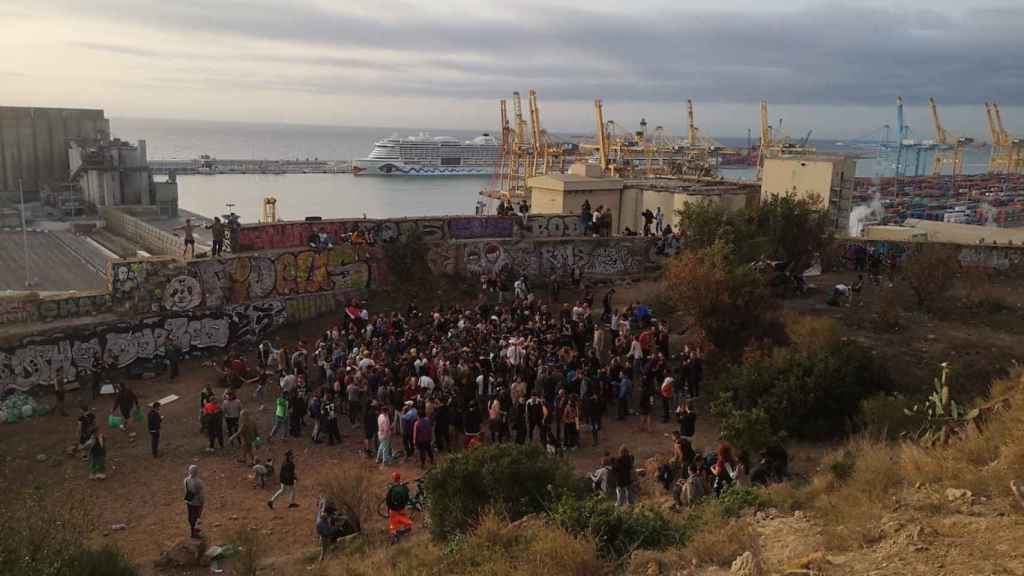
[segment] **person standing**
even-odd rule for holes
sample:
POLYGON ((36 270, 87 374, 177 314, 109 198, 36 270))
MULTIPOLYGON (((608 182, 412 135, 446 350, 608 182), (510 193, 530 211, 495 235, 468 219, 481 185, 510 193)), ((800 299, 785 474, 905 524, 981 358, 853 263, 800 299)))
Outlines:
POLYGON ((165 356, 169 369, 169 379, 173 381, 179 376, 179 366, 181 351, 179 347, 173 342, 168 342, 165 346, 165 356))
POLYGON ((53 387, 56 401, 54 409, 62 416, 67 416, 65 409, 65 383, 63 367, 58 365, 53 372, 53 387))
POLYGON ((185 500, 187 508, 188 520, 191 538, 201 538, 198 525, 202 514, 205 501, 205 485, 199 477, 199 467, 196 465, 190 465, 187 470, 187 475, 184 481, 185 493, 185 500))
POLYGON ((273 426, 267 440, 271 443, 279 429, 282 431, 282 439, 287 439, 287 418, 289 405, 286 392, 280 392, 275 401, 275 410, 273 426))
POLYGON ((89 480, 101 480, 105 479, 105 471, 106 449, 104 436, 94 429, 91 439, 86 444, 88 451, 88 458, 90 470, 89 480))
POLYGON ((615 478, 616 488, 616 505, 622 507, 629 506, 633 506, 635 502, 635 497, 633 490, 634 460, 627 447, 622 445, 619 451, 619 455, 615 460, 613 467, 613 473, 615 478))
POLYGON ((151 447, 152 455, 155 459, 159 457, 159 452, 160 432, 163 418, 160 412, 160 403, 155 401, 152 405, 147 417, 148 428, 151 439, 151 447))
POLYGON ((119 384, 117 393, 114 399, 114 405, 110 414, 114 414, 115 410, 119 410, 123 418, 122 429, 127 431, 128 424, 131 418, 132 411, 139 401, 127 383, 119 384))
POLYGON ((286 492, 288 493, 289 501, 288 508, 297 508, 298 504, 295 501, 295 483, 297 479, 295 472, 295 467, 292 450, 288 450, 285 455, 285 460, 281 467, 279 479, 281 484, 279 489, 267 502, 268 508, 273 509, 273 504, 277 498, 286 492))
POLYGON ((677 410, 676 414, 680 427, 679 431, 682 438, 687 440, 692 444, 695 434, 695 423, 697 419, 697 415, 690 409, 690 405, 688 401, 684 401, 677 410))
POLYGON ((321 408, 321 421, 322 419, 321 432, 326 431, 328 439, 328 445, 333 446, 341 441, 337 417, 337 401, 333 392, 329 391, 326 394, 325 399, 321 408))
POLYGON ((239 421, 242 409, 241 401, 237 397, 234 391, 228 390, 225 394, 225 398, 221 406, 224 413, 224 419, 227 426, 227 436, 234 437, 239 428, 239 421))
POLYGON ((382 404, 377 421, 377 426, 378 448, 376 461, 383 466, 390 464, 392 458, 390 449, 391 431, 391 422, 388 413, 388 407, 382 404))
POLYGON ((412 400, 405 402, 400 420, 401 420, 401 431, 405 460, 408 460, 414 456, 413 429, 414 425, 418 418, 418 412, 415 407, 414 402, 412 400))
POLYGON ((206 426, 209 444, 207 452, 213 452, 215 448, 215 443, 219 443, 220 447, 224 448, 223 419, 223 413, 216 397, 211 397, 204 408, 204 417, 206 421, 206 426))
POLYGON ((419 414, 418 418, 413 426, 413 441, 420 458, 420 467, 425 468, 428 457, 432 467, 434 464, 434 455, 432 445, 433 428, 429 417, 424 413, 419 414))
POLYGON ((184 258, 188 253, 190 246, 192 252, 191 257, 195 259, 195 241, 193 229, 194 228, 190 218, 186 218, 184 225, 174 228, 174 230, 182 230, 184 238, 184 247, 182 257, 184 258))
POLYGON ((223 243, 225 234, 224 226, 219 217, 214 217, 213 222, 210 224, 205 226, 205 228, 211 230, 212 240, 212 256, 217 257, 221 255, 223 247, 223 243))

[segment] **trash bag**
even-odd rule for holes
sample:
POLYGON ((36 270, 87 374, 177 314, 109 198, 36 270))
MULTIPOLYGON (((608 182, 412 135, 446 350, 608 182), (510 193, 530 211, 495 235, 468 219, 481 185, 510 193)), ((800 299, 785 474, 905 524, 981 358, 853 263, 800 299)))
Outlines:
POLYGON ((115 415, 109 415, 107 420, 109 427, 114 428, 120 428, 124 423, 123 417, 115 415))
POLYGON ((137 422, 141 423, 145 421, 145 416, 140 406, 136 406, 132 414, 132 419, 137 422))
POLYGON ((5 421, 8 423, 15 423, 19 421, 18 411, 14 410, 7 410, 5 421))
POLYGON ((21 417, 27 419, 32 417, 33 413, 33 407, 30 403, 25 405, 20 408, 21 417))
POLYGON ((44 416, 50 412, 50 408, 47 404, 39 403, 34 406, 33 412, 33 416, 44 416))

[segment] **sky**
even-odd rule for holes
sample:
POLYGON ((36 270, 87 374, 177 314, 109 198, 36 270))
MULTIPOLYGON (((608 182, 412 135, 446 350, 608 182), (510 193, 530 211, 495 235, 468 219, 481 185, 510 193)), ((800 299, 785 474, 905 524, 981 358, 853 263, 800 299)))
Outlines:
POLYGON ((503 0, 0 0, 0 105, 105 108, 108 117, 145 117, 336 125, 493 129, 498 123, 498 99, 536 89, 544 127, 553 132, 594 132, 594 98, 602 98, 606 117, 635 130, 641 118, 678 136, 684 133, 686 98, 694 99, 697 125, 711 136, 744 136, 758 125, 758 101, 767 100, 773 124, 783 117, 783 132, 797 138, 814 129, 814 138, 879 138, 884 124, 895 126, 895 98, 901 94, 907 104, 907 122, 920 139, 934 136, 926 98, 935 97, 945 127, 956 134, 988 139, 983 102, 999 102, 1008 130, 1024 133, 1024 3, 1019 0, 905 0, 841 2, 813 0, 635 0, 503 0))

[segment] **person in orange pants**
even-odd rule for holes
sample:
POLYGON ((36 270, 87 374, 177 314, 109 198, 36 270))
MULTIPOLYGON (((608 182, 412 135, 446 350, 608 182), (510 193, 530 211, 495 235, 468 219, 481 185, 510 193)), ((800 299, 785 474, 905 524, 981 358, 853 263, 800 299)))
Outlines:
POLYGON ((386 497, 386 503, 389 511, 388 518, 388 526, 392 544, 397 543, 401 537, 411 531, 413 523, 406 510, 410 497, 409 489, 406 483, 401 482, 401 476, 399 472, 394 472, 392 476, 393 482, 389 485, 386 497))

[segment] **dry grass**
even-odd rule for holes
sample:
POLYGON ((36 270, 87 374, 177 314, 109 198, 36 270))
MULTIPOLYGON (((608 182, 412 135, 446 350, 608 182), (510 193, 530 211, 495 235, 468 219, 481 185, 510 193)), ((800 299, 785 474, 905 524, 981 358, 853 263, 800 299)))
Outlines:
POLYGON ((380 489, 372 473, 366 468, 362 466, 352 466, 340 469, 338 473, 320 484, 320 493, 332 501, 340 512, 345 514, 355 522, 359 532, 368 520, 376 513, 375 509, 378 502, 375 497, 380 489))
MULTIPOLYGON (((768 495, 774 505, 782 510, 811 509, 820 522, 825 543, 830 550, 852 550, 873 544, 883 537, 880 519, 894 510, 901 499, 901 491, 923 485, 932 487, 939 492, 947 488, 963 488, 1008 508, 1013 506, 1008 486, 1011 479, 1024 479, 1024 370, 1017 369, 1012 376, 993 385, 992 402, 1003 407, 984 420, 981 433, 970 434, 947 445, 931 448, 910 442, 893 444, 867 438, 859 438, 827 457, 820 472, 803 488, 780 486, 770 488, 768 495)), ((941 505, 919 509, 926 514, 941 514, 947 511, 941 505)))
POLYGON ((720 519, 716 521, 710 521, 699 529, 687 544, 683 552, 699 565, 729 566, 737 557, 753 549, 759 545, 759 540, 756 530, 749 519, 742 519, 724 520, 720 519))
POLYGON ((786 311, 784 315, 784 323, 786 332, 794 347, 806 353, 811 353, 816 351, 833 347, 841 341, 841 332, 838 322, 829 317, 797 313, 786 311))
POLYGON ((536 574, 553 574, 573 576, 598 576, 609 573, 612 567, 600 560, 594 542, 573 536, 564 531, 538 520, 511 525, 496 513, 486 513, 472 532, 442 548, 423 533, 404 540, 400 545, 392 547, 377 545, 357 556, 341 558, 319 572, 328 576, 396 576, 414 574, 444 576, 470 575, 477 576, 517 576, 536 574))

